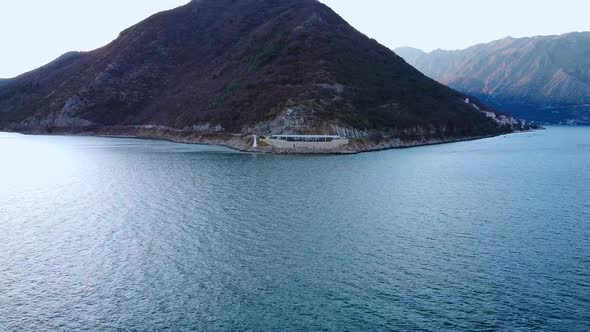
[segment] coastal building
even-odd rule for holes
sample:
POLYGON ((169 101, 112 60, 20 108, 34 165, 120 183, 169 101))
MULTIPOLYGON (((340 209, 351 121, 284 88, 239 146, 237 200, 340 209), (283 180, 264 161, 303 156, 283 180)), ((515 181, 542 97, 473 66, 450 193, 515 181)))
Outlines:
POLYGON ((260 138, 260 142, 263 142, 268 145, 278 149, 297 150, 333 150, 349 144, 349 139, 338 135, 271 135, 267 137, 260 138))
POLYGON ((484 114, 488 117, 494 119, 496 119, 497 116, 496 115, 494 112, 484 111, 480 112, 484 114))

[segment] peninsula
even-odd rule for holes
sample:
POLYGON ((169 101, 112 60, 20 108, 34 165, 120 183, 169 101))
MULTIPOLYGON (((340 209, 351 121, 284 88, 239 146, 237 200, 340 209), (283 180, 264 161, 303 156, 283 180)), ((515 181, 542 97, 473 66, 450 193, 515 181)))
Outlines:
POLYGON ((409 65, 391 50, 357 31, 328 7, 315 0, 195 0, 182 7, 157 14, 122 32, 118 38, 106 46, 90 52, 70 52, 41 68, 0 82, 0 130, 26 133, 81 134, 159 138, 188 143, 222 144, 239 150, 287 153, 350 153, 416 145, 449 142, 497 135, 523 129, 523 124, 506 114, 500 113, 475 99, 432 80, 409 65), (316 144, 310 137, 329 136, 339 140, 330 144, 316 144), (300 135, 298 144, 282 144, 268 139, 274 136, 286 141, 300 135))

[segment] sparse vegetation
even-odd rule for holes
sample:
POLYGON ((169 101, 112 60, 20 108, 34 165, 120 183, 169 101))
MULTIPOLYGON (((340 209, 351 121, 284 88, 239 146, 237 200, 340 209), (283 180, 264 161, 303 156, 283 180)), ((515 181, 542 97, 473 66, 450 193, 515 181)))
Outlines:
POLYGON ((186 128, 198 123, 218 123, 228 132, 239 132, 280 115, 288 105, 302 107, 302 131, 322 130, 324 123, 337 123, 341 126, 371 132, 370 140, 377 140, 386 133, 407 137, 418 135, 437 137, 459 137, 492 134, 502 130, 492 121, 461 102, 462 95, 422 75, 389 50, 355 30, 327 7, 315 0, 300 0, 295 4, 289 0, 259 1, 203 0, 190 3, 183 7, 156 15, 128 30, 106 47, 87 53, 74 54, 0 87, 0 120, 7 122, 21 121, 36 112, 41 118, 60 113, 69 97, 76 96, 85 103, 67 115, 90 121, 98 126, 120 125, 157 124, 174 128, 186 128), (317 87, 337 83, 343 86, 342 90, 317 87), (430 128, 422 132, 416 128, 430 128))

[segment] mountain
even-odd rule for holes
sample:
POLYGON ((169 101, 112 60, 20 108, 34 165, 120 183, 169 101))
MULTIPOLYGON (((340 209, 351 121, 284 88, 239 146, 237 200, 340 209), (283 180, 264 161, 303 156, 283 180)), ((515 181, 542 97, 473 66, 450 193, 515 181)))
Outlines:
MULTIPOLYGON (((12 79, 0 86, 0 128, 23 132, 53 132, 136 135, 194 142, 221 142, 245 150, 249 134, 327 134, 342 133, 362 140, 369 136, 378 141, 388 141, 378 146, 401 145, 400 141, 450 140, 496 134, 510 130, 464 101, 466 96, 428 78, 407 64, 390 50, 357 31, 329 8, 315 0, 194 0, 185 6, 157 14, 122 32, 118 38, 106 46, 90 52, 70 52, 41 68, 12 79)), ((485 105, 474 101, 478 108, 486 109, 485 105)), ((351 149, 373 149, 365 145, 351 149)))
POLYGON ((503 110, 525 119, 550 123, 569 123, 590 124, 590 56, 590 32, 577 32, 556 36, 543 36, 516 39, 507 38, 486 44, 482 44, 458 51, 449 51, 437 50, 430 53, 407 47, 396 49, 396 53, 403 57, 407 62, 429 76, 462 92, 473 95, 503 110))

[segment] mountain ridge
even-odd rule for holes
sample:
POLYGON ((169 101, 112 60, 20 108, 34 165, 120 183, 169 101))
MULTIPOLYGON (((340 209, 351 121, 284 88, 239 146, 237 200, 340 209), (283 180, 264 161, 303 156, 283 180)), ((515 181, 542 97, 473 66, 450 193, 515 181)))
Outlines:
POLYGON ((473 95, 494 106, 529 120, 553 123, 590 123, 590 110, 587 106, 590 102, 590 61, 587 56, 590 51, 590 32, 572 32, 562 35, 540 36, 521 38, 509 37, 491 42, 472 46, 463 50, 447 51, 419 52, 410 48, 400 48, 395 51, 412 65, 427 75, 462 92, 473 95))

